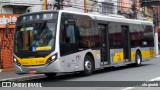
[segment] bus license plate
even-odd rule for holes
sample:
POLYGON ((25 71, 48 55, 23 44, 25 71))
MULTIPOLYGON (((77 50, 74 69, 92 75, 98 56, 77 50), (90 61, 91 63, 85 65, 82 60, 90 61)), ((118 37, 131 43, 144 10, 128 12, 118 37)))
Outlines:
POLYGON ((32 69, 28 71, 30 72, 28 73, 32 74, 36 74, 38 71, 34 69, 32 69))

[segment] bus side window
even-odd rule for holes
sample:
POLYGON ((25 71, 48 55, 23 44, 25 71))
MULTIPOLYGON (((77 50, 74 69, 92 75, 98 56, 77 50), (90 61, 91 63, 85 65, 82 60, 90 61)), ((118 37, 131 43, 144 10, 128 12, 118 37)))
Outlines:
POLYGON ((72 24, 68 23, 67 19, 64 24, 61 24, 61 29, 60 42, 63 43, 76 43, 75 34, 75 24, 72 24))
POLYGON ((65 24, 65 27, 66 31, 65 29, 66 33, 65 42, 68 43, 76 43, 75 40, 75 28, 74 24, 65 24))
POLYGON ((61 28, 60 37, 60 46, 61 52, 60 50, 61 56, 73 53, 75 52, 76 49, 77 51, 77 46, 78 48, 76 41, 76 28, 74 19, 70 18, 72 19, 69 18, 69 19, 64 18, 66 19, 63 19, 61 23, 61 27, 59 28, 61 28))

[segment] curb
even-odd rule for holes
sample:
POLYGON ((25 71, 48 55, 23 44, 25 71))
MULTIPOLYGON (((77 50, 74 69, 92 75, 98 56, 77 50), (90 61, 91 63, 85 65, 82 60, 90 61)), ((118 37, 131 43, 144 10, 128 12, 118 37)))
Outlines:
POLYGON ((46 76, 42 74, 37 74, 39 75, 30 75, 26 76, 16 77, 11 78, 1 79, 0 82, 9 81, 20 81, 34 79, 38 78, 42 78, 46 77, 46 76))

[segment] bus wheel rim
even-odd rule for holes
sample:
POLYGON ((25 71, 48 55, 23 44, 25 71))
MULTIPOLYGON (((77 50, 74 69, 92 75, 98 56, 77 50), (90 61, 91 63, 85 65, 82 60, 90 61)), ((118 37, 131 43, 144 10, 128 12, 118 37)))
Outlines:
POLYGON ((140 64, 141 62, 140 56, 138 54, 137 56, 137 64, 140 64))
POLYGON ((85 65, 85 69, 86 67, 87 71, 91 71, 92 68, 91 63, 89 60, 86 60, 85 65))

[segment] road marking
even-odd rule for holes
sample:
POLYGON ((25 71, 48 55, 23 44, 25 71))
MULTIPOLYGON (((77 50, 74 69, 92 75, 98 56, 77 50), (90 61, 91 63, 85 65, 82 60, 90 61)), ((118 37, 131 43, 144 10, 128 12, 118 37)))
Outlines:
POLYGON ((155 78, 148 81, 160 81, 160 77, 155 78))
POLYGON ((129 90, 134 88, 136 87, 129 87, 125 88, 120 90, 129 90))
MULTIPOLYGON (((160 77, 156 77, 158 78, 154 78, 148 81, 160 81, 160 77)), ((135 87, 127 87, 120 90, 130 90, 134 88, 137 88, 135 87)))

